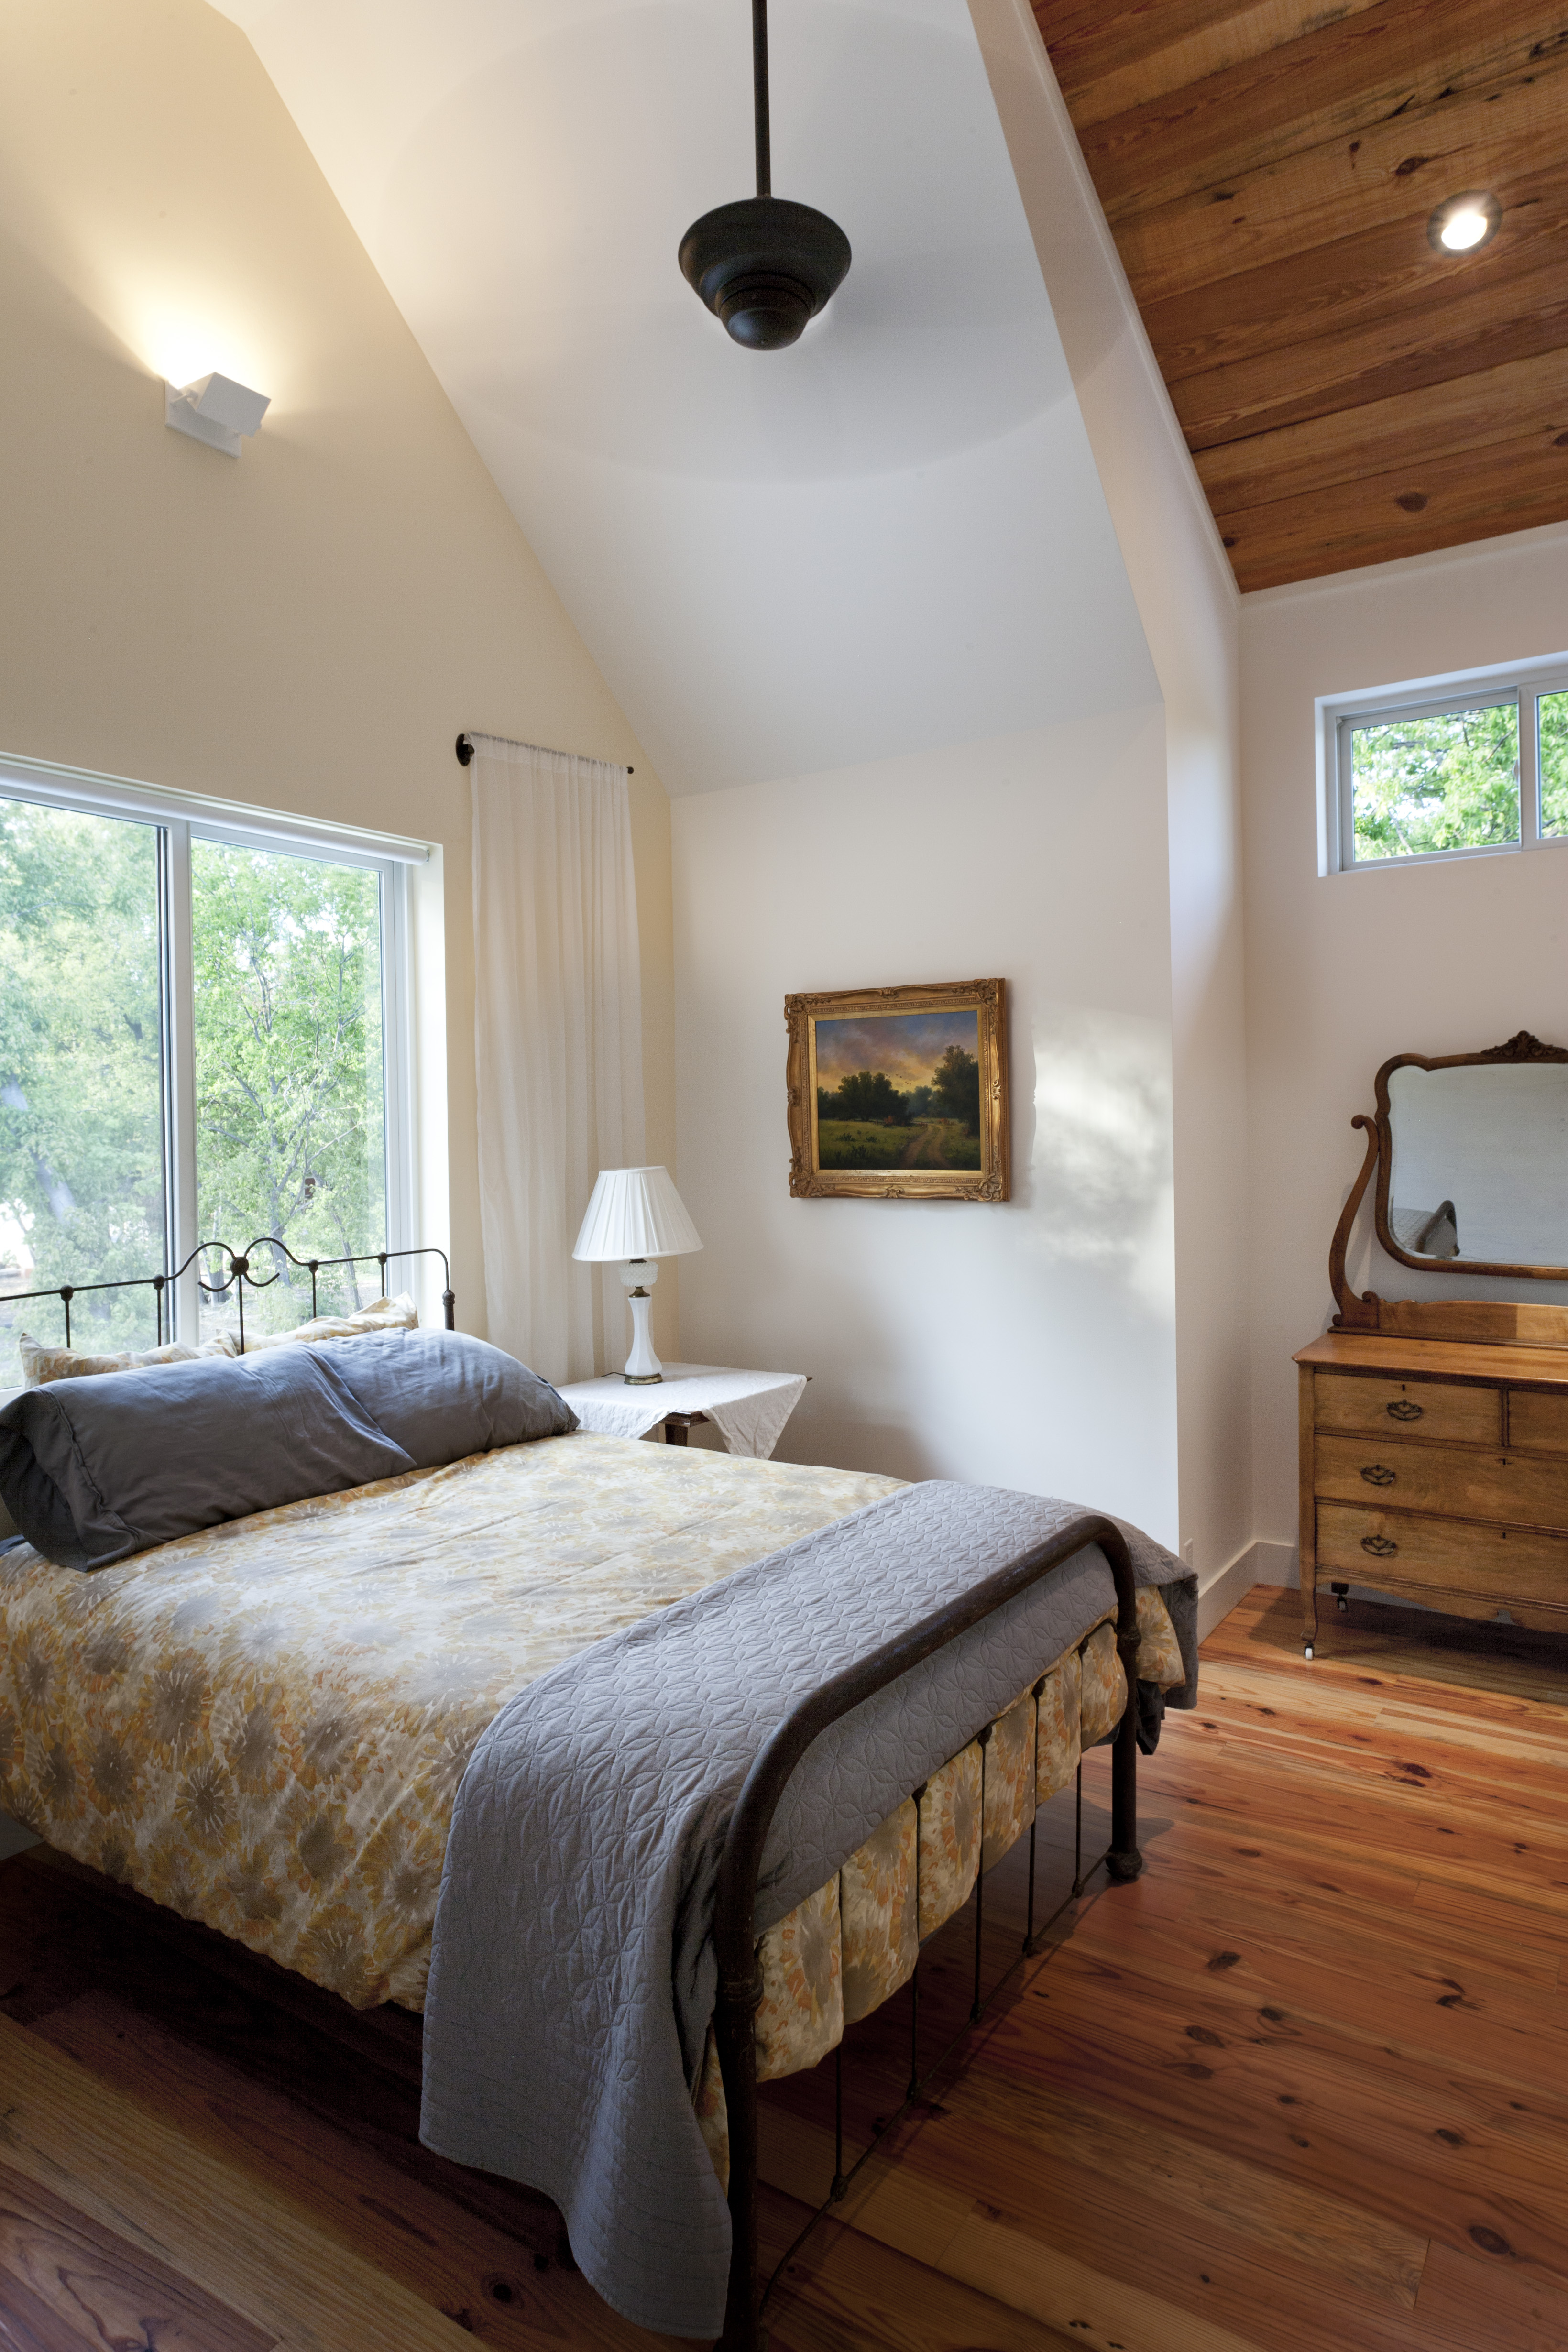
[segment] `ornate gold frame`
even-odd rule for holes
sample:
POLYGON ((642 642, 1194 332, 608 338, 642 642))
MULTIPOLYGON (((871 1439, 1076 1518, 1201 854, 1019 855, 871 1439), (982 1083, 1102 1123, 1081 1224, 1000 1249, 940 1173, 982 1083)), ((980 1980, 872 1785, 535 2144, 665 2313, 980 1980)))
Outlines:
POLYGON ((790 1191, 795 1197, 909 1198, 1001 1202, 1010 1198, 1009 1132, 1005 982, 999 978, 961 983, 901 986, 785 996, 784 1016, 789 1034, 786 1083, 791 1151, 790 1191), (819 1169, 817 1165, 815 1023, 818 1017, 841 1018, 864 1014, 973 1010, 978 1013, 981 1166, 978 1171, 819 1169))

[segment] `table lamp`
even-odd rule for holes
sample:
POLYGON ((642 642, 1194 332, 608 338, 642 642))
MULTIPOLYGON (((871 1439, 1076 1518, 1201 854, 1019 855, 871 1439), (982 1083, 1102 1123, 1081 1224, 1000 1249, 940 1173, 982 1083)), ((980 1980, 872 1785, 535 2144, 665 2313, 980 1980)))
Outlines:
POLYGON ((651 1287, 658 1276, 658 1258, 700 1250, 702 1244, 666 1169, 658 1166, 600 1171, 573 1254, 574 1260, 589 1262, 623 1261, 621 1274, 633 1319, 633 1345, 622 1376, 631 1385, 661 1381, 663 1369, 653 1349, 650 1333, 651 1287))

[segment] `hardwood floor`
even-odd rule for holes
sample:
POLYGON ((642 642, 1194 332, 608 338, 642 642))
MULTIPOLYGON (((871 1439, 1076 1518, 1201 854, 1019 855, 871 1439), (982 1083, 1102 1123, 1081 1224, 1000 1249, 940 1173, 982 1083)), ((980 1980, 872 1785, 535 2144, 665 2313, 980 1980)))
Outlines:
MULTIPOLYGON (((768 2311, 774 2352, 1041 2352, 1063 2345, 1139 2352, 1568 2352, 1568 1654, 1546 1638, 1368 1608, 1329 1617, 1315 1664, 1301 1662, 1297 1596, 1259 1588, 1205 1644, 1202 1710, 1173 1717, 1141 1779, 1146 1876, 1132 1888, 1089 1892, 891 2140, 790 2265, 768 2311)), ((0 2352, 423 2352, 477 2335, 505 2352, 628 2352, 661 2342, 617 2320, 563 2261, 552 2210, 523 2190, 449 2167, 417 2147, 418 2025, 395 2011, 362 2016, 231 1946, 35 1851, 0 1865, 0 2352)), ((766 2090, 767 2237, 781 2252, 832 2174, 832 2067, 766 2090)), ((853 2031, 844 2073, 851 2153, 898 2105, 910 2067, 907 1996, 853 2031)), ((968 2003, 975 1939, 969 1917, 928 1947, 921 1975, 922 2064, 968 2003)), ((985 1970, 1000 1972, 1021 1930, 1024 1849, 986 1882, 985 1970)), ((1071 1797, 1041 1816, 1040 1884, 1046 1909, 1070 1882, 1071 1797)), ((1104 1754, 1087 1771, 1086 1849, 1103 1829, 1104 1754)))

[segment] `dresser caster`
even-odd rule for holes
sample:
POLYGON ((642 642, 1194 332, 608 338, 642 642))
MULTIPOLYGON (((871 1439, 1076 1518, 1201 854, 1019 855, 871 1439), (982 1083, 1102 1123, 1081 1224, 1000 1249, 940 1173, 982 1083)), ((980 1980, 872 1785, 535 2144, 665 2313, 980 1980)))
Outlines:
POLYGON ((1331 1583, 1331 1589, 1334 1594, 1339 1612, 1348 1613, 1348 1583, 1331 1583))
POLYGON ((1303 1644, 1304 1660, 1309 1663, 1312 1662, 1314 1655, 1314 1643, 1310 1640, 1306 1640, 1303 1644))

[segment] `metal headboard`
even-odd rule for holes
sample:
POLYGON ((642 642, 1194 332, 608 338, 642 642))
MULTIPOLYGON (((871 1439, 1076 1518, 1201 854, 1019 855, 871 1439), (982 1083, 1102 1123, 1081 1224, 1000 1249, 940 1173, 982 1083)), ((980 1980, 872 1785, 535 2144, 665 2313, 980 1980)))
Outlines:
POLYGON ((218 1241, 202 1242, 174 1272, 104 1282, 63 1285, 27 1292, 0 1294, 0 1307, 38 1298, 59 1300, 64 1307, 66 1348, 71 1345, 71 1301, 79 1297, 127 1288, 150 1287, 154 1293, 158 1346, 164 1343, 165 1295, 196 1261, 214 1255, 227 1262, 228 1272, 220 1282, 197 1275, 199 1287, 206 1297, 216 1298, 234 1293, 237 1308, 240 1347, 244 1347, 246 1288, 260 1291, 283 1279, 279 1270, 262 1277, 252 1272, 252 1255, 258 1250, 279 1253, 311 1278, 311 1318, 318 1315, 318 1275, 324 1270, 374 1262, 380 1266, 384 1291, 385 1272, 389 1261, 435 1255, 442 1261, 444 1284, 442 1298, 446 1328, 455 1329, 455 1298, 447 1253, 436 1247, 361 1253, 336 1258, 299 1258, 277 1236, 256 1236, 241 1253, 218 1241))

